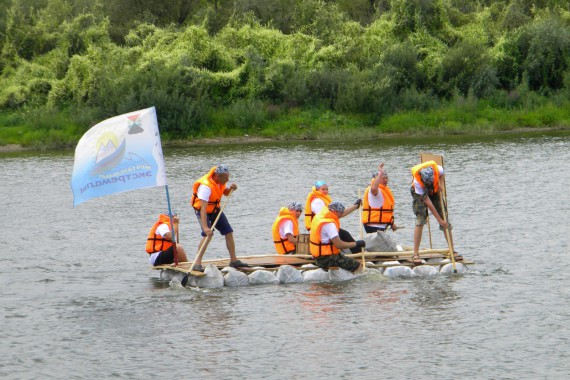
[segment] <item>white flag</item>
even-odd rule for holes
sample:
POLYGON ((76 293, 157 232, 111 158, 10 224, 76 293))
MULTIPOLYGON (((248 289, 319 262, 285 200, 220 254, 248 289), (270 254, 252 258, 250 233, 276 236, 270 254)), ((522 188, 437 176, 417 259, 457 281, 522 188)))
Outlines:
POLYGON ((110 118, 96 125, 87 131, 80 140, 75 151, 75 158, 71 184, 74 197, 74 206, 92 198, 103 196, 135 189, 162 186, 166 185, 166 174, 155 108, 153 107, 110 118))

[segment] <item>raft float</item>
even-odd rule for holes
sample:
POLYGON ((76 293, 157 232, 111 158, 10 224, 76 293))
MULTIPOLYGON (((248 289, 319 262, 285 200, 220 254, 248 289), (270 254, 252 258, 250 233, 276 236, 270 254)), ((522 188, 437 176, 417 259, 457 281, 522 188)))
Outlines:
MULTIPOLYGON (((344 281, 370 274, 380 275, 390 278, 410 278, 422 276, 450 275, 454 273, 453 264, 448 257, 449 249, 424 249, 419 252, 422 259, 422 265, 414 265, 411 261, 413 250, 403 250, 394 252, 364 252, 366 263, 366 268, 354 274, 341 268, 330 268, 326 271, 315 266, 313 256, 305 254, 285 255, 274 254, 237 257, 251 267, 239 268, 229 267, 229 259, 220 259, 204 260, 202 264, 205 268, 204 272, 191 271, 192 262, 181 262, 177 266, 167 265, 155 266, 151 268, 160 271, 159 278, 165 281, 181 281, 183 277, 188 276, 187 286, 205 288, 217 288, 225 286, 241 286, 263 284, 282 284, 287 283, 344 281)), ((463 274, 469 271, 469 266, 476 263, 465 259, 455 263, 456 274, 463 274)), ((364 254, 345 254, 359 261, 364 254)))

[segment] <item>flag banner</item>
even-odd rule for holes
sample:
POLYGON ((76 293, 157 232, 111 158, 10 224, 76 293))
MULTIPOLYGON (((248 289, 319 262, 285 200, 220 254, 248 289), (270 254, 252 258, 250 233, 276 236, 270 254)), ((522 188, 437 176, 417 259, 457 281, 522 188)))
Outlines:
POLYGON ((166 173, 155 108, 153 107, 110 118, 96 125, 87 131, 79 141, 75 151, 74 165, 71 182, 74 199, 74 207, 89 199, 131 190, 166 185, 166 173))

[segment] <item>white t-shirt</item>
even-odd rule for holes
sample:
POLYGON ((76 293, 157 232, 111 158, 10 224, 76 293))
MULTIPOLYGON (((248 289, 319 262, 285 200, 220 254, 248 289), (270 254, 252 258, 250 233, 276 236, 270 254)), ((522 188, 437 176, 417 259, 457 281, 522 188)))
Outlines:
MULTIPOLYGON (((414 176, 413 183, 415 193, 419 195, 423 195, 424 193, 424 189, 417 181, 414 176)), ((439 165, 437 165, 440 178, 444 173, 443 167, 442 167, 439 165)))
POLYGON ((325 244, 328 243, 337 236, 339 235, 338 230, 336 226, 336 224, 331 222, 332 223, 328 223, 324 224, 321 230, 321 243, 325 244))
MULTIPOLYGON (((163 237, 168 233, 170 232, 170 228, 168 224, 164 223, 162 224, 161 224, 157 227, 156 234, 161 235, 159 236, 163 237)), ((153 266, 156 260, 156 259, 161 252, 162 251, 158 251, 151 254, 149 258, 149 263, 153 266)))
POLYGON ((318 214, 325 205, 325 203, 322 199, 315 197, 311 202, 311 209, 312 211, 315 215, 318 214))
MULTIPOLYGON (((384 203, 384 200, 382 192, 379 188, 376 196, 375 197, 371 190, 368 193, 368 198, 369 206, 372 208, 377 208, 377 209, 382 207, 384 203)), ((373 227, 383 228, 383 229, 387 227, 387 224, 383 223, 371 223, 366 225, 373 227)))
POLYGON ((282 239, 286 239, 286 235, 289 233, 293 235, 294 235, 293 228, 294 227, 292 221, 288 219, 284 219, 280 221, 279 226, 279 232, 280 236, 282 239))
POLYGON ((211 190, 208 186, 201 184, 198 188, 197 193, 198 199, 208 202, 211 194, 211 190))

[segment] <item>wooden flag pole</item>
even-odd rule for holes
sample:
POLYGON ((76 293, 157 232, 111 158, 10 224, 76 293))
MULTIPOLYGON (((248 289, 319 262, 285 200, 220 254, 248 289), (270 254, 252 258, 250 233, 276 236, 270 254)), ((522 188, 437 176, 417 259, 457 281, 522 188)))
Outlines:
POLYGON ((174 229, 170 199, 168 187, 168 185, 165 185, 165 189, 167 201, 169 220, 171 233, 171 237, 173 248, 174 259, 174 263, 175 267, 179 263, 178 258, 178 254, 176 244, 179 242, 177 238, 178 236, 178 231, 174 229))

